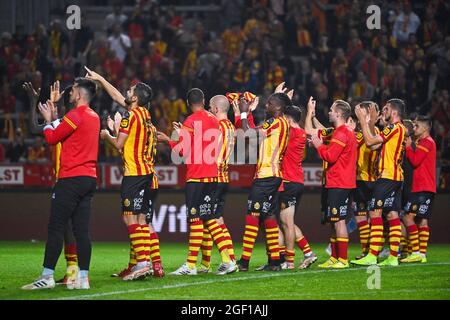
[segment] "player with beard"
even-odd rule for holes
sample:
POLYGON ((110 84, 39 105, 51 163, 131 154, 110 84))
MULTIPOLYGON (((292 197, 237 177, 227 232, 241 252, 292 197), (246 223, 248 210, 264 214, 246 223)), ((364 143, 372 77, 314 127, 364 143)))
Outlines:
MULTIPOLYGON (((101 131, 101 138, 109 142, 118 150, 123 150, 122 154, 124 166, 124 175, 121 187, 121 195, 123 220, 127 227, 131 244, 130 249, 130 265, 119 274, 124 281, 139 279, 150 273, 150 256, 152 239, 151 235, 155 231, 146 223, 146 218, 154 191, 151 187, 155 173, 154 164, 155 160, 157 139, 156 130, 151 121, 150 113, 147 107, 153 95, 152 89, 147 85, 141 82, 129 87, 126 98, 104 78, 97 73, 86 68, 88 74, 88 78, 99 82, 112 99, 127 110, 120 122, 120 128, 117 135, 113 136, 105 129, 101 131), (137 258, 134 265, 133 257, 137 258)), ((164 276, 160 261, 153 261, 153 276, 164 276)), ((159 251, 159 242, 156 243, 159 251)))

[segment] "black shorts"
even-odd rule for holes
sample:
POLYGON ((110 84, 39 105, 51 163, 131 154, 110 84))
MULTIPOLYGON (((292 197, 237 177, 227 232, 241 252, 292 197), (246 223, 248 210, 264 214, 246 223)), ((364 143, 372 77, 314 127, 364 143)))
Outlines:
POLYGON ((377 180, 375 184, 369 208, 370 211, 377 209, 382 209, 384 213, 388 213, 391 211, 395 211, 400 212, 401 208, 402 188, 402 181, 396 181, 382 178, 377 180))
POLYGON ((278 177, 270 177, 266 178, 256 179, 253 182, 249 197, 248 198, 248 203, 247 214, 255 213, 259 214, 264 218, 268 216, 276 216, 279 212, 279 194, 278 190, 280 186, 282 179, 278 177))
POLYGON ((328 191, 327 214, 328 220, 330 222, 337 222, 341 220, 345 220, 351 208, 351 197, 353 189, 329 188, 328 191))
POLYGON ((154 213, 156 206, 156 201, 159 190, 157 189, 151 189, 150 197, 149 198, 147 211, 146 216, 146 222, 147 224, 151 224, 153 219, 154 213))
POLYGON ((299 202, 303 193, 304 188, 304 184, 295 182, 285 182, 287 181, 283 182, 283 189, 284 189, 280 194, 280 200, 281 210, 288 208, 292 206, 295 208, 299 202))
POLYGON ((135 215, 138 214, 146 214, 148 210, 148 206, 152 191, 151 186, 153 177, 153 173, 149 175, 141 176, 125 176, 122 181, 121 188, 122 212, 130 212, 135 215))
POLYGON ((217 219, 222 217, 224 213, 225 201, 226 197, 229 187, 229 183, 217 183, 215 197, 217 204, 214 216, 217 219))
POLYGON ((374 189, 375 183, 376 182, 363 181, 357 180, 356 183, 357 187, 354 193, 354 200, 356 204, 356 208, 355 215, 366 215, 368 211, 369 204, 372 198, 372 194, 374 189))
POLYGON ((327 214, 328 196, 328 189, 323 185, 322 184, 321 193, 321 206, 320 210, 321 214, 321 224, 326 224, 327 222, 327 214))
POLYGON ((414 214, 417 218, 421 218, 430 219, 432 211, 432 205, 434 197, 434 193, 430 192, 415 192, 412 193, 407 203, 405 208, 405 212, 414 214))
POLYGON ((217 204, 215 198, 215 194, 216 190, 217 182, 187 182, 185 191, 186 197, 186 212, 188 221, 191 222, 195 221, 199 219, 203 221, 207 221, 215 218, 215 213, 217 204))

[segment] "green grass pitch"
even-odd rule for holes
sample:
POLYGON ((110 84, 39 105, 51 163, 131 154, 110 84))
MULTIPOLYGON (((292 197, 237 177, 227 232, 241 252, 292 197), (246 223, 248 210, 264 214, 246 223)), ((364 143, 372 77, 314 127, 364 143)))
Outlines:
MULTIPOLYGON (((224 276, 218 276, 212 273, 195 276, 167 276, 161 279, 149 277, 144 280, 128 282, 109 277, 111 273, 119 271, 128 263, 128 243, 93 243, 93 250, 90 277, 92 290, 79 290, 69 291, 63 285, 51 290, 23 291, 19 287, 32 281, 40 275, 45 243, 0 242, 0 299, 75 299, 142 300, 147 299, 156 300, 196 300, 263 299, 274 300, 341 299, 345 300, 380 299, 450 299, 450 245, 429 245, 428 264, 412 264, 380 268, 380 289, 367 289, 368 278, 374 274, 367 273, 367 269, 362 267, 353 267, 343 270, 322 270, 316 266, 327 258, 324 244, 311 244, 319 256, 318 263, 306 270, 293 270, 278 272, 242 272, 224 276)), ((173 244, 161 243, 162 257, 166 273, 173 271, 185 261, 187 250, 187 244, 173 244)), ((266 261, 263 245, 257 244, 250 266, 252 270, 266 261)), ((62 254, 54 278, 63 276, 65 269, 65 261, 62 254)), ((360 252, 356 244, 350 247, 349 256, 353 257, 360 252)), ((216 252, 212 258, 214 269, 218 266, 219 257, 216 252)), ((296 251, 296 266, 300 254, 296 251)), ((236 253, 240 254, 240 244, 236 253)))

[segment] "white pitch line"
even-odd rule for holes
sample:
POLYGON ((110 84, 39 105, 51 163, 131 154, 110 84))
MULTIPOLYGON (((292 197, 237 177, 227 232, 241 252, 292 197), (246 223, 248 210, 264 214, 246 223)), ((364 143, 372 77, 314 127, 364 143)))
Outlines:
MULTIPOLYGON (((171 285, 165 285, 161 287, 156 287, 136 289, 120 291, 116 291, 92 294, 57 298, 53 300, 71 300, 86 299, 106 296, 119 295, 133 293, 167 289, 181 288, 191 286, 204 285, 218 283, 240 281, 245 281, 255 279, 273 278, 277 277, 292 276, 297 276, 329 272, 337 272, 360 271, 364 270, 367 268, 356 267, 358 268, 341 269, 329 270, 331 269, 292 273, 275 273, 260 275, 241 277, 237 277, 196 282, 182 283, 171 285)), ((394 268, 392 267, 386 270, 393 270, 397 268, 409 267, 446 265, 450 265, 450 262, 440 262, 438 263, 414 264, 403 264, 394 268)), ((383 266, 380 270, 384 270, 383 266)), ((181 278, 182 276, 177 276, 181 278)))

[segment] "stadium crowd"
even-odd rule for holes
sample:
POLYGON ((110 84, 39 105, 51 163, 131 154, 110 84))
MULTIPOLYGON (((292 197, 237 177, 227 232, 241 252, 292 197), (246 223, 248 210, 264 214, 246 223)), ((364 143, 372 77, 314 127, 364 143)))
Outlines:
MULTIPOLYGON (((94 70, 108 78, 117 87, 124 91, 133 83, 143 81, 153 87, 152 118, 159 131, 170 133, 172 121, 183 121, 188 113, 184 95, 192 87, 201 87, 208 98, 218 94, 249 91, 266 98, 272 93, 276 85, 283 81, 295 90, 294 103, 305 105, 309 94, 317 98, 317 117, 326 124, 329 105, 336 99, 344 99, 353 105, 364 100, 375 100, 381 105, 391 97, 404 99, 409 113, 427 114, 433 117, 433 136, 437 142, 439 164, 450 158, 450 104, 447 79, 450 72, 450 40, 447 20, 449 5, 445 1, 435 0, 417 5, 408 1, 382 3, 381 30, 369 30, 366 25, 366 7, 375 1, 263 1, 230 0, 221 2, 220 20, 211 28, 204 25, 205 18, 196 13, 179 12, 172 6, 164 6, 152 1, 138 1, 130 13, 125 13, 121 5, 111 6, 112 12, 105 17, 103 30, 94 30, 86 23, 80 30, 68 31, 62 21, 55 19, 50 26, 39 25, 32 34, 17 33, 13 35, 6 32, 2 34, 0 48, 0 162, 47 162, 48 148, 41 138, 31 135, 28 122, 29 102, 21 84, 30 80, 36 88, 41 88, 40 101, 48 99, 50 84, 59 79, 62 88, 71 83, 74 77, 85 74, 83 65, 95 66, 94 70)), ((101 117, 105 128, 107 115, 113 115, 118 107, 105 92, 100 92, 93 105, 101 117)), ((102 142, 99 161, 121 161, 118 152, 102 142)), ((170 163, 170 149, 164 145, 159 145, 157 163, 170 163)), ((263 107, 255 110, 256 123, 264 121, 263 107)), ((309 160, 318 161, 318 157, 312 154, 309 160)))

